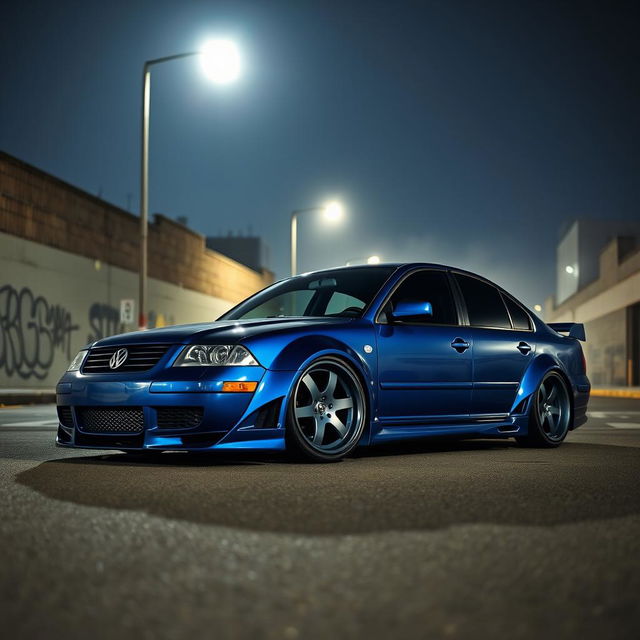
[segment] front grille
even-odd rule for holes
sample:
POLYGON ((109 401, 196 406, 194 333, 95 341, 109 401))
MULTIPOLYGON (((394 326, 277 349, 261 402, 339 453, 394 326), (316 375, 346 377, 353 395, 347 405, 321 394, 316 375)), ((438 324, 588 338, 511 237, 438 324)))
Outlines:
POLYGON ((157 417, 157 426, 161 429, 172 429, 195 428, 201 424, 203 416, 203 407, 156 407, 157 417))
POLYGON ((115 407, 111 408, 93 407, 77 407, 76 410, 81 430, 87 433, 101 433, 105 434, 122 433, 141 433, 144 429, 144 422, 143 409, 140 407, 115 407))
POLYGON ((71 406, 58 406, 57 410, 59 421, 62 425, 68 428, 73 428, 72 410, 71 406))
POLYGON ((131 372, 141 372, 153 368, 166 353, 171 345, 157 344, 143 344, 137 345, 98 347, 91 349, 82 367, 82 373, 108 373, 131 372), (123 364, 114 370, 110 366, 110 360, 116 351, 123 348, 127 349, 128 354, 123 364))

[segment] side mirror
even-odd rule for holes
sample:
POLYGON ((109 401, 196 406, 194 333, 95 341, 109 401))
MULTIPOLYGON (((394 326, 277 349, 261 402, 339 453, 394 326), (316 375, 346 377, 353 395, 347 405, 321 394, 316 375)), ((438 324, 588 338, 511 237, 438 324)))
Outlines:
POLYGON ((431 317, 433 314, 432 306, 430 302, 400 302, 395 305, 395 307, 391 315, 392 319, 396 319, 396 320, 409 317, 431 317))

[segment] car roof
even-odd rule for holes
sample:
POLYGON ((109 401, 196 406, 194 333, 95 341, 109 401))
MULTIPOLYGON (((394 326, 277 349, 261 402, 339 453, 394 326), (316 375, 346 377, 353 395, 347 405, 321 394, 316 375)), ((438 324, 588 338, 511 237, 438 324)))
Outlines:
POLYGON ((401 268, 408 270, 415 268, 427 268, 450 269, 464 273, 468 273, 475 276, 482 277, 472 272, 452 266, 437 263, 419 262, 380 262, 382 263, 370 264, 346 265, 340 265, 333 267, 297 274, 300 276, 306 276, 325 273, 330 271, 369 268, 374 269, 380 267, 391 267, 396 269, 401 268))

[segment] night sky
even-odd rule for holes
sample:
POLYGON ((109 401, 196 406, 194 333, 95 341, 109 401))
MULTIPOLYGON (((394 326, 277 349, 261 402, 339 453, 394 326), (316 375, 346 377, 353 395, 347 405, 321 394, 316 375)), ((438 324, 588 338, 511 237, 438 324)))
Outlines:
POLYGON ((288 276, 290 211, 339 197, 348 209, 343 225, 330 227, 312 215, 299 223, 299 270, 327 267, 376 253, 386 259, 442 262, 475 270, 497 281, 532 306, 554 291, 555 247, 561 231, 576 216, 629 219, 640 216, 640 24, 634 2, 425 2, 360 0, 216 2, 115 1, 85 2, 5 2, 0 23, 0 149, 137 214, 139 206, 141 68, 145 60, 196 49, 209 35, 235 38, 243 51, 245 68, 241 81, 225 87, 208 83, 193 58, 155 67, 152 77, 150 211, 187 217, 192 228, 204 234, 250 232, 262 235, 272 251, 269 265, 279 277, 288 276))

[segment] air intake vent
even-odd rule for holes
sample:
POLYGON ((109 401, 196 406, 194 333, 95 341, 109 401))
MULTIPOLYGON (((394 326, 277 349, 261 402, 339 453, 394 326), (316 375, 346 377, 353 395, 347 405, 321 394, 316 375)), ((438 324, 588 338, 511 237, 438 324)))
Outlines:
POLYGON ((105 373, 138 372, 147 371, 156 365, 169 349, 170 345, 156 344, 135 345, 102 347, 92 348, 82 367, 82 373, 105 373), (121 362, 115 369, 110 366, 112 358, 118 352, 117 360, 121 362))
POLYGON ((143 409, 140 407, 115 407, 111 408, 91 407, 77 407, 76 410, 81 430, 87 433, 100 433, 105 434, 128 433, 141 433, 144 429, 144 422, 143 409))
POLYGON ((68 428, 73 428, 72 410, 71 406, 58 406, 57 410, 59 421, 62 425, 68 428))
POLYGON ((201 424, 204 412, 203 407, 156 407, 157 417, 157 426, 161 429, 176 429, 195 428, 201 424))

